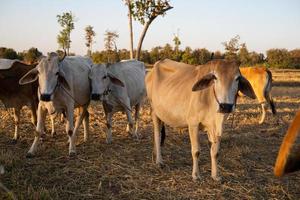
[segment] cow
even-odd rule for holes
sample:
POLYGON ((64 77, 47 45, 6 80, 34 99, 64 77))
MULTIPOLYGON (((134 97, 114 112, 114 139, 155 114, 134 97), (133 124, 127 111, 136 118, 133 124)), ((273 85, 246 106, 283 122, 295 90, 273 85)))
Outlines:
MULTIPOLYGON (((29 106, 31 113, 31 121, 34 126, 36 126, 37 120, 36 109, 37 111, 38 99, 37 92, 38 84, 34 83, 26 85, 19 85, 18 80, 30 70, 34 68, 36 64, 29 65, 17 60, 4 59, 0 59, 0 99, 6 108, 12 108, 14 117, 15 126, 15 130, 13 138, 13 143, 16 143, 19 136, 20 112, 23 106, 29 106)), ((51 117, 52 129, 51 135, 55 135, 54 121, 53 117, 51 117)))
POLYGON ((76 138, 76 134, 81 123, 83 120, 84 132, 84 141, 86 141, 88 136, 89 116, 87 109, 90 101, 90 84, 88 76, 91 68, 91 61, 87 58, 76 56, 68 56, 67 58, 65 54, 61 60, 56 53, 50 53, 47 57, 43 57, 35 68, 31 70, 18 81, 22 85, 34 82, 38 80, 38 94, 39 100, 37 116, 37 124, 36 133, 33 144, 27 154, 27 157, 33 157, 36 152, 40 137, 43 132, 44 121, 48 110, 49 115, 53 115, 59 113, 64 113, 66 117, 66 131, 69 137, 69 156, 75 156, 76 154, 75 142, 76 138), (78 115, 75 124, 75 128, 73 120, 75 108, 78 108, 78 115))
POLYGON ((200 66, 194 66, 165 59, 156 63, 151 71, 147 74, 145 79, 147 95, 151 105, 152 111, 152 118, 154 130, 154 153, 156 157, 155 163, 161 167, 163 164, 161 153, 161 146, 163 145, 165 133, 164 124, 179 128, 188 127, 191 144, 191 150, 193 161, 193 167, 192 174, 193 180, 199 179, 199 168, 198 164, 200 147, 199 146, 199 130, 207 131, 208 137, 211 144, 210 152, 211 156, 211 175, 214 180, 220 180, 217 169, 217 156, 219 149, 220 141, 223 130, 223 121, 225 113, 232 113, 235 107, 238 89, 246 95, 252 98, 256 97, 249 82, 241 75, 238 65, 234 62, 223 60, 214 60, 200 66))
POLYGON ((274 102, 271 95, 272 83, 272 75, 271 71, 266 68, 260 67, 242 67, 244 68, 240 68, 241 73, 250 83, 254 91, 257 98, 259 104, 261 104, 262 114, 260 119, 259 124, 262 124, 264 122, 266 113, 265 107, 267 102, 270 105, 272 112, 275 116, 276 110, 274 102))
POLYGON ((125 112, 128 120, 126 131, 138 138, 138 128, 139 114, 140 108, 146 93, 144 80, 145 76, 145 68, 144 63, 136 60, 127 60, 112 64, 94 64, 91 71, 90 76, 92 88, 91 100, 101 100, 103 105, 104 110, 107 123, 107 133, 106 142, 111 144, 112 140, 111 128, 112 126, 112 117, 115 112, 121 111, 125 112), (134 106, 135 110, 135 126, 133 132, 133 122, 131 114, 131 110, 134 106))
POLYGON ((287 173, 293 172, 299 170, 300 170, 300 155, 299 146, 294 155, 292 153, 291 155, 291 150, 295 142, 300 130, 300 111, 298 111, 295 117, 289 127, 281 144, 280 149, 278 153, 274 169, 274 175, 278 177, 280 177, 287 173))

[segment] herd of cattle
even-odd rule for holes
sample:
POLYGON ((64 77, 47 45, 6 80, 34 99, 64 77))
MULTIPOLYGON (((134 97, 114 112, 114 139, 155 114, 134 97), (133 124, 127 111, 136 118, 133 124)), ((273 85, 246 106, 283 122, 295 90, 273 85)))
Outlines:
MULTIPOLYGON (((45 118, 48 113, 52 122, 52 134, 55 134, 54 119, 57 114, 63 114, 66 120, 66 132, 69 137, 69 156, 76 156, 76 136, 79 126, 83 123, 84 131, 84 141, 88 140, 89 128, 89 118, 88 107, 91 100, 98 100, 102 102, 105 114, 107 129, 106 136, 107 144, 112 142, 111 128, 112 124, 112 117, 115 112, 122 111, 126 114, 128 120, 127 131, 138 138, 139 112, 146 95, 150 103, 154 132, 154 152, 156 165, 163 165, 161 150, 165 137, 165 124, 179 128, 188 127, 191 144, 191 150, 193 161, 192 179, 199 179, 199 169, 198 164, 200 147, 199 146, 199 131, 206 131, 211 145, 211 175, 214 180, 219 180, 217 159, 223 128, 223 121, 227 113, 233 112, 236 105, 237 97, 242 94, 254 99, 256 98, 261 105, 262 115, 259 123, 263 123, 265 116, 265 104, 269 103, 273 114, 277 113, 270 93, 272 86, 272 74, 267 68, 240 68, 236 62, 221 60, 213 60, 201 66, 194 66, 177 62, 167 59, 157 62, 152 69, 147 73, 143 62, 133 60, 127 60, 112 64, 93 64, 89 58, 77 56, 65 56, 61 58, 55 53, 51 53, 46 57, 41 57, 38 63, 29 65, 17 60, 0 59, 0 99, 6 108, 13 108, 15 124, 15 131, 13 140, 17 141, 19 134, 19 121, 20 111, 23 106, 30 107, 32 115, 32 122, 36 127, 33 143, 26 157, 31 157, 35 155, 42 135, 45 134, 45 118), (132 109, 135 109, 135 116, 132 120, 132 109), (74 112, 75 108, 77 113, 74 125, 74 112)), ((275 167, 275 175, 280 176, 285 172, 294 171, 300 168, 300 158, 292 163, 288 156, 291 146, 283 143, 275 167), (293 165, 292 169, 286 166, 293 165)), ((300 124, 300 113, 291 126, 285 139, 290 144, 295 141, 300 124)))

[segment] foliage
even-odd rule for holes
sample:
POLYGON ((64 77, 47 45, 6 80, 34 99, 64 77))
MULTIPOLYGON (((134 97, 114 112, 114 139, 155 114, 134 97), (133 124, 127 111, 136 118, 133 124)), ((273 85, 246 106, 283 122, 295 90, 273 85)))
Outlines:
POLYGON ((86 36, 85 34, 86 43, 85 43, 88 48, 87 55, 90 56, 91 56, 92 51, 93 37, 95 37, 96 33, 94 31, 92 26, 90 25, 89 25, 85 28, 86 36))
POLYGON ((233 38, 231 38, 229 42, 223 42, 222 44, 224 45, 225 49, 225 59, 232 60, 237 60, 237 53, 240 47, 239 41, 240 37, 241 36, 237 35, 233 38))
POLYGON ((24 58, 23 58, 26 63, 31 64, 35 63, 37 62, 39 57, 43 55, 42 54, 39 50, 38 52, 38 49, 33 47, 28 50, 24 52, 24 58))
POLYGON ((115 62, 119 60, 118 55, 117 49, 116 40, 119 36, 117 32, 116 31, 112 31, 106 30, 105 34, 104 35, 104 47, 106 51, 107 54, 106 59, 107 57, 107 62, 112 63, 110 62, 115 62))
POLYGON ((61 15, 57 15, 57 20, 63 29, 62 29, 57 37, 57 41, 60 47, 67 51, 68 56, 71 42, 71 40, 70 36, 71 32, 74 28, 75 15, 73 15, 71 11, 68 12, 66 12, 61 15))
POLYGON ((277 68, 290 68, 291 66, 291 61, 289 53, 287 49, 271 49, 267 51, 267 61, 270 67, 277 68))
POLYGON ((0 58, 13 59, 19 59, 19 57, 17 53, 14 49, 10 48, 0 47, 0 58))

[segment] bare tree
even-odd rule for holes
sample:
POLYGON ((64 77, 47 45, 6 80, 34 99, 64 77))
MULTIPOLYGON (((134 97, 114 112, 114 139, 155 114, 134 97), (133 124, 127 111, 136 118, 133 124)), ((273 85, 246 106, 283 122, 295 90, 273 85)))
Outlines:
POLYGON ((125 4, 128 8, 128 18, 129 24, 130 40, 130 59, 133 59, 133 34, 132 19, 132 14, 133 4, 132 0, 124 0, 125 2, 125 4))

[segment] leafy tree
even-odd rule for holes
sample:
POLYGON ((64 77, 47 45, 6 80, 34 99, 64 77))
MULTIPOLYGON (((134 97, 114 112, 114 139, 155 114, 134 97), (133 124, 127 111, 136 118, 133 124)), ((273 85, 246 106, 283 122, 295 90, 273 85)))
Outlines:
POLYGON ((290 65, 291 61, 289 53, 287 50, 288 49, 271 49, 267 51, 267 60, 268 64, 272 67, 279 68, 287 68, 291 67, 290 65))
POLYGON ((232 60, 237 60, 237 53, 239 49, 240 46, 239 43, 240 36, 238 35, 237 35, 233 38, 229 40, 231 41, 227 42, 223 42, 222 44, 224 45, 225 49, 225 59, 232 60))
POLYGON ((85 29, 86 34, 85 37, 86 41, 86 45, 88 48, 87 54, 90 58, 92 51, 93 37, 97 34, 94 31, 92 26, 90 25, 88 25, 85 29))
POLYGON ((206 63, 211 60, 211 51, 210 53, 207 49, 203 48, 201 49, 195 49, 192 53, 192 54, 194 58, 194 63, 191 63, 197 65, 201 65, 206 63))
POLYGON ((106 30, 104 40, 105 51, 106 50, 108 55, 107 58, 108 58, 107 62, 115 62, 119 60, 118 55, 117 49, 116 40, 119 36, 117 32, 116 31, 112 31, 106 30), (113 50, 114 47, 114 52, 113 50))
POLYGON ((24 52, 24 58, 23 58, 26 63, 31 64, 35 63, 39 60, 37 59, 43 54, 36 48, 33 47, 28 50, 24 52))
POLYGON ((173 57, 174 60, 179 61, 180 59, 180 52, 179 47, 181 44, 181 42, 177 33, 176 36, 174 33, 174 36, 173 41, 175 46, 174 48, 174 52, 175 50, 173 57))
POLYGON ((149 63, 153 64, 159 60, 161 59, 161 55, 162 47, 158 46, 153 48, 152 48, 150 52, 150 53, 151 62, 149 63))
POLYGON ((61 15, 57 15, 57 20, 63 29, 59 34, 57 37, 57 41, 60 47, 67 51, 68 56, 70 52, 69 52, 71 40, 70 37, 71 32, 74 28, 75 15, 73 15, 71 11, 70 12, 66 12, 61 15))
POLYGON ((0 58, 13 59, 19 59, 19 57, 17 53, 14 49, 10 48, 1 47, 0 50, 0 58))
POLYGON ((192 49, 190 47, 186 47, 182 55, 181 63, 182 62, 189 64, 195 64, 195 59, 192 53, 192 49))
POLYGON ((300 49, 295 49, 289 52, 290 55, 291 65, 294 69, 295 68, 299 69, 300 67, 300 49))
POLYGON ((242 43, 238 53, 238 58, 242 66, 243 65, 249 65, 250 63, 250 56, 247 48, 245 43, 243 43, 243 45, 242 43))
MULTIPOLYGON (((141 23, 144 27, 142 32, 140 36, 135 57, 139 60, 141 51, 142 44, 148 29, 150 25, 157 17, 161 15, 164 16, 168 10, 174 8, 169 5, 169 0, 127 0, 126 4, 129 10, 128 14, 129 16, 129 20, 130 20, 132 16, 133 18, 141 23)), ((129 22, 129 26, 131 26, 131 28, 130 34, 132 34, 132 26, 129 22)), ((133 44, 133 37, 131 37, 131 44, 133 44)))
POLYGON ((224 59, 224 55, 219 51, 215 51, 213 54, 212 59, 224 59))
POLYGON ((174 53, 173 49, 171 45, 167 43, 162 49, 161 52, 161 59, 170 58, 172 58, 174 53))

